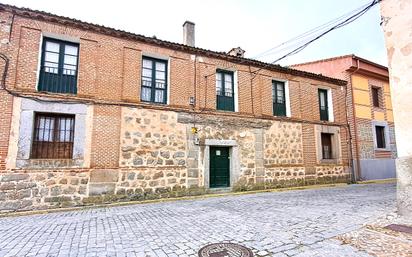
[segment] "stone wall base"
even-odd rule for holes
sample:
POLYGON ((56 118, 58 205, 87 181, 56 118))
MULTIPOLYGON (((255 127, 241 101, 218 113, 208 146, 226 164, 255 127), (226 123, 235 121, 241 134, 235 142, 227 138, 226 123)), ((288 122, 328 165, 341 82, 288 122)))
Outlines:
MULTIPOLYGON (((39 170, 21 173, 16 172, 0 173, 0 212, 22 211, 53 208, 92 205, 123 201, 134 201, 176 197, 205 194, 209 192, 207 188, 196 186, 190 186, 186 183, 187 173, 184 167, 166 168, 149 170, 145 169, 135 170, 131 169, 89 170, 61 171, 39 170)), ((241 176, 231 189, 234 191, 242 191, 277 188, 300 186, 318 184, 349 182, 350 176, 341 165, 337 167, 316 167, 317 173, 306 175, 304 167, 285 167, 265 169, 265 175, 261 180, 248 176, 241 176)))

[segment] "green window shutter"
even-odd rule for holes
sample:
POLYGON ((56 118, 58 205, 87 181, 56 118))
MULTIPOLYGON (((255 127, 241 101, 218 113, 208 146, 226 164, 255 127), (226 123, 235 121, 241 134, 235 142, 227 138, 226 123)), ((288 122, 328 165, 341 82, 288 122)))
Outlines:
POLYGON ((276 81, 272 81, 272 89, 273 109, 273 115, 278 116, 286 116, 286 103, 285 88, 285 84, 284 82, 276 81))
POLYGON ((231 111, 235 111, 234 106, 234 101, 235 97, 234 90, 234 73, 229 71, 220 70, 216 70, 216 91, 217 99, 216 97, 217 107, 216 105, 217 110, 231 111))
POLYGON ((328 121, 329 119, 328 109, 328 105, 327 90, 325 89, 318 89, 319 102, 320 120, 324 121, 328 121))

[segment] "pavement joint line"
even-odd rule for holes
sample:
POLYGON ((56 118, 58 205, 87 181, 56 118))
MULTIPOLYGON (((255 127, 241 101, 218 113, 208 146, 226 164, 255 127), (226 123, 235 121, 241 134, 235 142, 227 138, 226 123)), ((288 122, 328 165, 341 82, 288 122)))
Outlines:
POLYGON ((79 211, 91 209, 100 209, 112 207, 123 206, 158 203, 171 202, 177 201, 200 200, 204 199, 231 196, 239 196, 244 195, 265 193, 290 191, 307 190, 324 189, 329 188, 346 187, 352 185, 380 184, 393 183, 393 179, 389 180, 377 180, 369 181, 361 183, 350 184, 346 183, 324 184, 313 185, 292 187, 271 189, 256 190, 248 191, 237 192, 215 193, 211 193, 202 195, 194 196, 188 196, 169 198, 157 199, 151 200, 118 202, 88 206, 71 207, 67 208, 58 208, 39 210, 25 211, 9 212, 0 214, 0 218, 13 217, 35 215, 40 215, 63 212, 79 211))

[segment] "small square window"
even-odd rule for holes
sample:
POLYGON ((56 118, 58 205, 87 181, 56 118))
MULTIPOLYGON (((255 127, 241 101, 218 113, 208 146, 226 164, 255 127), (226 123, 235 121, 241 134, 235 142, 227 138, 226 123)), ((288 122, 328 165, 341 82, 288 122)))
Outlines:
POLYGON ((376 147, 379 148, 384 149, 386 148, 385 131, 385 127, 383 126, 375 126, 376 138, 376 147))
POLYGON ((379 94, 380 96, 380 89, 376 87, 372 87, 372 94, 373 106, 376 107, 380 107, 379 94))
POLYGON ((322 153, 322 159, 333 159, 332 156, 332 134, 326 133, 321 133, 321 137, 322 153))

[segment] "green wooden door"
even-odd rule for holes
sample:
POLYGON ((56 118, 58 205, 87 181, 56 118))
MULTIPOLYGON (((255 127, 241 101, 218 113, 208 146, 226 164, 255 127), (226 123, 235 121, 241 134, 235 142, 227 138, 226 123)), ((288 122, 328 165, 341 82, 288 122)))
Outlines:
POLYGON ((230 169, 229 148, 227 147, 210 147, 210 188, 223 187, 230 187, 230 169))

